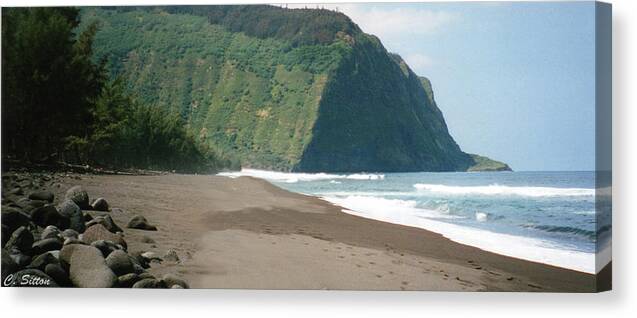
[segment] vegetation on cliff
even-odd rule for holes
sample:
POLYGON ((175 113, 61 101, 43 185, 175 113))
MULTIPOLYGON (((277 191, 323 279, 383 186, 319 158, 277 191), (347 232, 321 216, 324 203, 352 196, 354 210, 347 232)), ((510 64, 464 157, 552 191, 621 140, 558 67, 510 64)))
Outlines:
POLYGON ((2 101, 3 157, 23 161, 48 162, 59 160, 80 163, 98 164, 123 168, 176 169, 186 171, 208 171, 217 169, 229 163, 218 159, 210 150, 208 145, 200 145, 185 127, 181 118, 159 108, 137 103, 131 95, 124 90, 120 80, 109 80, 104 62, 93 57, 93 41, 98 28, 98 23, 85 24, 78 33, 80 21, 79 10, 72 8, 3 8, 2 15, 2 101))

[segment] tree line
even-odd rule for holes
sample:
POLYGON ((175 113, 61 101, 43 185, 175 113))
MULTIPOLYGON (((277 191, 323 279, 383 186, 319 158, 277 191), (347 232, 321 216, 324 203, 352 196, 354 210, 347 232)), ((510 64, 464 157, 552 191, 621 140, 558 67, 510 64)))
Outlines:
POLYGON ((160 105, 146 105, 139 102, 127 89, 126 83, 120 78, 109 78, 105 60, 95 60, 93 52, 93 41, 99 26, 96 22, 78 31, 80 20, 79 10, 75 8, 56 7, 52 8, 2 8, 2 158, 25 162, 51 162, 60 161, 120 168, 137 168, 203 172, 215 171, 230 166, 237 167, 238 163, 222 158, 202 140, 193 134, 179 115, 171 113, 160 105))

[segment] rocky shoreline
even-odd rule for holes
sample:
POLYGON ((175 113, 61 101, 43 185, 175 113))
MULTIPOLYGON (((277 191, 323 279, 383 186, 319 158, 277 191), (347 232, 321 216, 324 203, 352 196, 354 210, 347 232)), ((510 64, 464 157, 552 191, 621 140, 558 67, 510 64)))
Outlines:
MULTIPOLYGON (((73 186, 65 190, 61 180, 81 179, 84 175, 63 173, 49 173, 10 172, 2 174, 2 286, 25 287, 154 288, 189 288, 189 284, 177 275, 168 273, 159 278, 148 272, 152 264, 163 262, 180 262, 179 257, 174 250, 168 250, 162 258, 153 251, 137 250, 128 250, 127 233, 131 229, 145 231, 161 231, 141 215, 131 215, 124 231, 113 219, 112 213, 125 213, 122 209, 110 207, 106 198, 98 197, 91 202, 88 193, 80 186, 73 186)), ((152 238, 144 236, 140 239, 151 247, 158 247, 152 238)))

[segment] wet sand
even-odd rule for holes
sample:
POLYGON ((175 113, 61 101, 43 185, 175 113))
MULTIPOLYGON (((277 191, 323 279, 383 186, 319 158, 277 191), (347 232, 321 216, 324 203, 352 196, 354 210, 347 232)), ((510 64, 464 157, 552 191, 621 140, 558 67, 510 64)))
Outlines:
POLYGON ((591 292, 595 291, 596 279, 593 275, 511 258, 453 242, 435 233, 421 229, 376 221, 343 213, 340 208, 317 198, 288 192, 261 180, 245 177, 233 179, 215 176, 179 175, 144 176, 83 175, 79 178, 65 177, 57 190, 61 195, 70 185, 82 184, 92 197, 105 197, 114 209, 111 213, 117 224, 124 227, 132 215, 141 214, 160 229, 156 232, 130 229, 125 230, 130 250, 153 251, 160 255, 171 249, 177 252, 181 261, 154 263, 149 271, 154 274, 175 273, 188 280, 192 288, 323 289, 476 291, 591 292), (141 243, 144 236, 152 239, 156 243, 141 243))

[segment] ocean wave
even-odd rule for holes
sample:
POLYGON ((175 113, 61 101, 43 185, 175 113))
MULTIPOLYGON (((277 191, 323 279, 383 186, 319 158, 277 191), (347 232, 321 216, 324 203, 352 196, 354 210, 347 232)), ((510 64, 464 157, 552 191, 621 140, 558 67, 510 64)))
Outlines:
POLYGON ((339 197, 329 196, 321 198, 327 201, 348 209, 364 211, 369 211, 375 214, 383 214, 404 215, 408 216, 411 215, 419 217, 438 219, 442 219, 461 218, 458 216, 450 215, 444 208, 440 209, 427 209, 418 206, 418 202, 413 200, 385 199, 385 198, 365 196, 349 195, 351 196, 339 197))
POLYGON ((551 233, 560 233, 579 236, 584 237, 592 241, 596 240, 597 234, 595 231, 583 229, 575 227, 567 226, 540 225, 532 225, 531 228, 551 233))
POLYGON ((354 173, 356 174, 339 174, 317 173, 291 173, 251 169, 243 169, 238 172, 224 172, 217 174, 220 176, 235 178, 243 176, 248 176, 263 179, 270 181, 277 182, 294 183, 305 181, 336 180, 337 179, 362 180, 362 181, 369 180, 384 180, 385 174, 354 173))
POLYGON ((595 189, 579 188, 565 188, 543 187, 522 187, 504 186, 495 184, 486 186, 451 186, 436 184, 414 184, 414 186, 417 190, 438 193, 456 195, 474 194, 481 195, 511 195, 535 197, 575 196, 595 196, 595 189))

